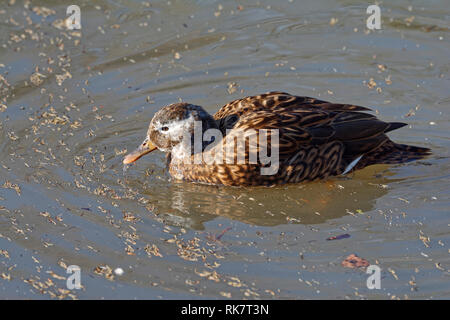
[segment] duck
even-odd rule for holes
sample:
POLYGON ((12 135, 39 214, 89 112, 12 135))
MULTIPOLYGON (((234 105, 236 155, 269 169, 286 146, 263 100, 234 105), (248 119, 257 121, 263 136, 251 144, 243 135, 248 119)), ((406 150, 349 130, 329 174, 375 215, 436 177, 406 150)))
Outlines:
POLYGON ((267 93, 238 99, 228 103, 222 107, 212 116, 203 107, 184 102, 167 105, 158 110, 151 120, 144 140, 137 149, 126 155, 123 160, 124 166, 133 163, 145 155, 157 150, 167 153, 167 167, 172 178, 189 182, 215 185, 234 186, 268 186, 324 180, 334 176, 341 176, 368 166, 378 164, 397 164, 421 159, 431 154, 431 150, 427 148, 395 143, 386 134, 408 124, 400 122, 385 122, 370 113, 371 109, 351 104, 333 103, 310 97, 292 95, 281 91, 273 91, 267 93))

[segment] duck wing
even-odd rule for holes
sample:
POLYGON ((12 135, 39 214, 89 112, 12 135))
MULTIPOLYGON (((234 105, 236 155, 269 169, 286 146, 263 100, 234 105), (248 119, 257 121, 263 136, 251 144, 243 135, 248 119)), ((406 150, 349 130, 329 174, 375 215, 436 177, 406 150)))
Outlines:
POLYGON ((232 101, 219 109, 213 117, 216 121, 220 130, 224 133, 228 129, 232 129, 240 117, 246 116, 261 111, 270 111, 275 112, 282 110, 285 112, 303 110, 303 109, 312 110, 337 111, 371 111, 371 109, 359 106, 348 104, 340 104, 332 103, 310 97, 292 95, 281 91, 275 91, 255 96, 250 96, 232 101))
MULTIPOLYGON (((241 129, 245 130, 254 129, 277 129, 279 133, 279 163, 313 162, 318 161, 325 163, 337 154, 339 159, 332 160, 337 163, 334 168, 327 169, 343 172, 350 163, 362 155, 368 154, 390 140, 385 133, 407 124, 401 123, 390 123, 381 121, 373 115, 363 112, 371 109, 348 104, 336 104, 308 97, 299 97, 280 92, 272 92, 262 95, 236 100, 230 103, 217 112, 215 116, 221 130, 230 129, 234 130, 241 129), (308 153, 316 155, 316 157, 307 157, 308 153), (333 153, 328 152, 333 148, 333 153)), ((305 163, 306 166, 314 164, 305 163)))

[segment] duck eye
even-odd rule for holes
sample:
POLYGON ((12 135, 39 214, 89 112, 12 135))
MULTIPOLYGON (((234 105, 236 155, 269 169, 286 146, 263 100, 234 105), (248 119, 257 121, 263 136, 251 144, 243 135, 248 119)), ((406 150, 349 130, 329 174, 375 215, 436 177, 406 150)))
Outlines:
POLYGON ((167 131, 170 129, 166 126, 165 126, 160 129, 163 131, 167 131))

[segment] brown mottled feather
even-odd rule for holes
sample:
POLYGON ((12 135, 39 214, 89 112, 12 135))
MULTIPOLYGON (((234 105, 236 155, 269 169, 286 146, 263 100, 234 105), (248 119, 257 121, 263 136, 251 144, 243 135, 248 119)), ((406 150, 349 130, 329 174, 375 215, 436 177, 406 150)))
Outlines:
MULTIPOLYGON (((429 149, 396 144, 387 137, 386 133, 404 126, 404 123, 389 123, 381 121, 373 115, 363 112, 371 109, 355 105, 331 103, 308 97, 295 96, 282 92, 271 92, 264 94, 235 100, 222 107, 213 117, 224 136, 228 129, 278 129, 280 136, 279 146, 280 168, 275 175, 264 176, 260 174, 261 164, 215 164, 211 165, 201 164, 188 164, 174 161, 170 163, 169 170, 172 175, 188 181, 229 185, 268 185, 309 181, 341 174, 352 161, 362 155, 362 159, 356 165, 355 169, 360 169, 366 166, 379 163, 399 163, 422 158, 430 153, 429 149)), ((245 158, 248 159, 248 151, 245 158)))

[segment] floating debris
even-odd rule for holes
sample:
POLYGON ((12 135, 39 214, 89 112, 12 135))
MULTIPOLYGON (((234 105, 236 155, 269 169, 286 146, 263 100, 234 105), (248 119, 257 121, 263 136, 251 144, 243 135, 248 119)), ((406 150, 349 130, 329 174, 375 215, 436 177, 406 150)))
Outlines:
POLYGON ((0 278, 2 278, 4 280, 11 280, 11 278, 10 274, 2 273, 1 275, 0 273, 0 278))
POLYGON ((206 271, 199 272, 195 270, 195 272, 198 276, 206 278, 215 282, 220 282, 220 278, 219 274, 215 271, 210 272, 205 270, 206 271))
POLYGON ((227 90, 229 94, 232 94, 237 91, 238 85, 236 82, 230 82, 226 85, 228 86, 227 90))
POLYGON ((163 257, 163 256, 160 252, 159 248, 154 244, 150 245, 152 246, 148 245, 143 249, 147 252, 147 253, 149 257, 154 256, 163 257))
POLYGON ((350 235, 348 234, 340 234, 342 235, 333 236, 326 239, 327 240, 329 241, 334 240, 339 240, 343 239, 350 238, 350 235))
POLYGON ((48 8, 41 6, 43 7, 35 6, 37 7, 33 7, 32 10, 35 14, 42 16, 45 18, 50 15, 55 15, 56 13, 56 11, 52 9, 48 8))
POLYGON ((138 218, 131 213, 129 212, 124 212, 123 215, 123 220, 125 221, 132 222, 137 221, 140 219, 138 218))
POLYGON ((228 231, 232 229, 231 227, 228 227, 224 229, 219 235, 215 235, 209 234, 206 236, 207 239, 213 241, 220 241, 220 240, 224 234, 228 231))
POLYGON ((341 264, 343 267, 352 268, 365 268, 369 266, 370 265, 369 261, 366 260, 357 256, 356 254, 350 254, 344 261, 343 260, 341 264))
POLYGON ((399 279, 394 269, 390 268, 388 268, 388 270, 392 275, 395 279, 395 280, 399 280, 399 279))
POLYGON ((71 73, 67 71, 64 72, 66 73, 61 74, 57 74, 55 75, 58 86, 61 86, 63 82, 67 79, 71 79, 72 77, 71 73))
POLYGON ((4 257, 9 259, 10 257, 8 251, 0 249, 0 255, 3 255, 4 257))
POLYGON ((44 81, 43 79, 47 78, 46 77, 46 76, 38 72, 34 72, 30 77, 30 80, 32 84, 36 86, 40 86, 44 81))
POLYGON ((374 80, 373 78, 370 78, 369 82, 367 84, 368 88, 371 89, 372 89, 377 86, 377 84, 374 80))
POLYGON ((116 268, 114 271, 115 274, 119 276, 122 276, 124 274, 124 270, 123 269, 119 267, 120 268, 116 268))
POLYGON ((114 276, 112 270, 112 268, 107 265, 99 265, 94 269, 94 273, 98 274, 99 275, 104 275, 107 280, 113 281, 114 280, 114 276))
POLYGON ((3 185, 2 187, 8 189, 12 189, 16 191, 17 195, 21 196, 21 191, 20 187, 16 184, 14 184, 7 180, 3 185))

